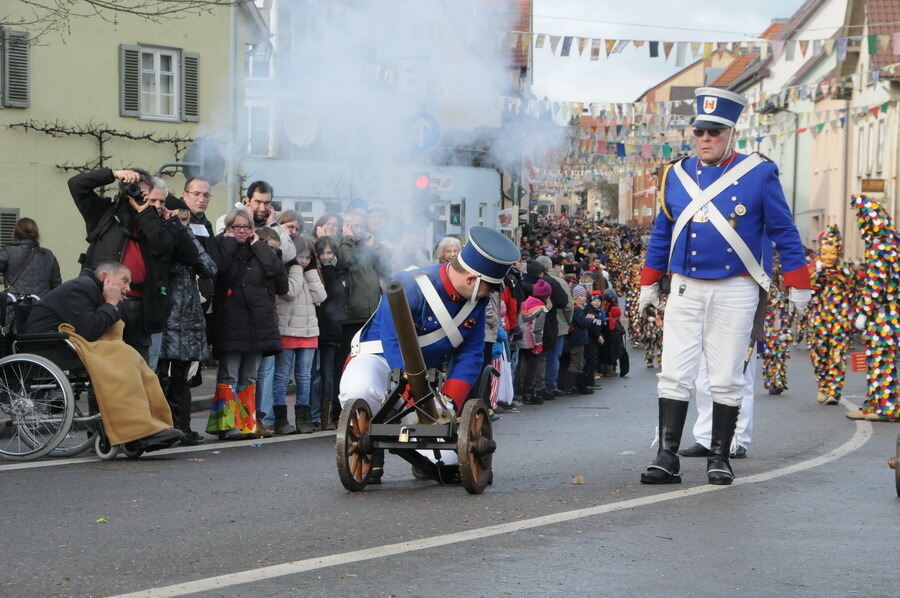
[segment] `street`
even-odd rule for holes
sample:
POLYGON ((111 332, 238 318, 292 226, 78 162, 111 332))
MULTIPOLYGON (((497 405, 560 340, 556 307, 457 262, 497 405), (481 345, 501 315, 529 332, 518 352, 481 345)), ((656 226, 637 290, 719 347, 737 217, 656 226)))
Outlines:
MULTIPOLYGON (((900 551, 900 505, 887 459, 895 454, 897 426, 845 419, 845 407, 817 405, 808 355, 796 346, 788 366, 790 389, 781 396, 768 396, 758 381, 753 440, 747 459, 731 461, 737 476, 734 486, 706 485, 705 459, 682 459, 683 485, 641 486, 639 476, 656 450, 650 447, 656 419, 655 370, 644 369, 641 350, 630 349, 635 367, 627 378, 604 379, 602 389, 589 396, 564 398, 504 415, 495 425, 494 483, 480 496, 469 495, 460 487, 413 480, 406 462, 388 455, 384 484, 348 494, 337 479, 333 432, 177 448, 131 460, 101 461, 92 456, 0 465, 4 526, 0 591, 4 596, 400 596, 896 596, 900 587, 894 564, 900 551)), ((844 403, 860 403, 865 390, 864 374, 848 372, 844 403)), ((692 407, 681 446, 691 444, 692 407)), ((195 429, 202 429, 205 413, 195 413, 195 429)))

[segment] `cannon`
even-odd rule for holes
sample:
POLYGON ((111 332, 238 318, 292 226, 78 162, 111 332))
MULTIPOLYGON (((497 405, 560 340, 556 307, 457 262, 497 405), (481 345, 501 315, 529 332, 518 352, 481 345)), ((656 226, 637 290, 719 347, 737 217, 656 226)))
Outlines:
POLYGON ((459 460, 459 481, 470 494, 481 494, 493 480, 492 457, 496 449, 487 405, 483 398, 489 391, 490 376, 498 374, 490 365, 485 368, 473 397, 466 401, 461 413, 457 415, 454 404, 439 394, 443 378, 439 371, 426 369, 403 284, 393 281, 385 292, 399 342, 403 363, 403 369, 392 371, 389 389, 379 410, 373 414, 367 402, 361 399, 349 402, 343 408, 336 431, 336 460, 340 481, 348 491, 362 491, 369 481, 376 452, 387 451, 400 457, 412 465, 417 478, 445 482, 449 468, 439 461, 440 451, 454 450, 459 460), (418 451, 434 451, 437 464, 418 451))

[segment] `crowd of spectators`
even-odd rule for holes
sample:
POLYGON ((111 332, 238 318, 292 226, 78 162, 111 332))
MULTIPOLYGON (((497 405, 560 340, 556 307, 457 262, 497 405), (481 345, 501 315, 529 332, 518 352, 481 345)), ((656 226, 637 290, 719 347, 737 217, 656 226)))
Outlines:
MULTIPOLYGON (((387 237, 384 208, 353 199, 341 214, 324 214, 306 231, 301 213, 279 209, 274 190, 266 181, 251 182, 241 202, 213 222, 206 215, 211 200, 210 183, 200 177, 187 180, 179 197, 169 191, 164 181, 143 171, 102 169, 75 175, 69 182, 70 192, 84 220, 88 246, 80 261, 87 272, 104 262, 118 262, 129 268, 132 284, 119 308, 125 325, 123 339, 146 359, 158 376, 184 444, 199 444, 205 436, 191 429, 191 389, 199 384, 203 363, 215 362, 215 391, 205 432, 226 440, 334 429, 340 410, 336 394, 354 335, 378 308, 383 281, 404 268, 452 261, 462 248, 460 238, 444 237, 427 254, 413 232, 387 237), (115 197, 103 198, 96 190, 118 183, 115 197), (293 393, 293 418, 288 411, 293 393)), ((597 388, 596 376, 627 375, 628 363, 618 298, 628 292, 630 268, 642 248, 642 229, 585 222, 564 216, 542 218, 522 231, 520 260, 507 276, 502 290, 489 296, 484 361, 501 366, 512 383, 508 392, 495 383, 491 403, 497 412, 551 400, 565 393, 586 394, 597 388)), ((0 266, 8 289, 41 295, 60 284, 59 267, 52 253, 40 247, 37 223, 24 217, 16 226, 13 243, 0 251, 0 266)))

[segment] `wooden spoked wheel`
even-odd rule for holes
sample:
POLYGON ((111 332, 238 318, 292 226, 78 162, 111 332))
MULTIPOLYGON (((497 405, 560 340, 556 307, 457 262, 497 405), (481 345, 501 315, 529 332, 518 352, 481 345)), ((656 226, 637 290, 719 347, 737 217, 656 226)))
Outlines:
POLYGON ((492 437, 492 428, 487 406, 481 399, 466 401, 459 422, 457 445, 457 454, 459 461, 459 469, 461 481, 465 489, 472 494, 481 494, 492 481, 492 458, 496 445, 492 437))
POLYGON ((353 403, 346 405, 342 410, 337 430, 336 451, 337 466, 341 483, 348 491, 359 491, 365 488, 372 469, 372 451, 369 433, 372 417, 371 409, 364 400, 358 399, 353 403))

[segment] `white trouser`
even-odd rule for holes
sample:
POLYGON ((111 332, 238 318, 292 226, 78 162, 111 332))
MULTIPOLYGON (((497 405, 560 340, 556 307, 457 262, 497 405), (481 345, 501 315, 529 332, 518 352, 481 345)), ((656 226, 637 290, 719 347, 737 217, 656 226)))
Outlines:
POLYGON ((674 273, 664 316, 662 366, 658 384, 658 397, 687 401, 693 396, 702 355, 708 363, 710 391, 713 401, 730 406, 740 406, 743 382, 743 362, 750 340, 754 315, 759 298, 757 283, 749 276, 737 276, 716 280, 691 279, 674 273), (679 290, 685 284, 683 295, 679 290))
MULTIPOLYGON (((390 372, 389 365, 381 355, 371 354, 360 354, 350 359, 342 374, 338 398, 342 408, 358 399, 366 400, 374 415, 380 409, 388 391, 390 372)), ((456 452, 452 450, 441 451, 441 460, 448 465, 453 465, 458 463, 456 452)), ((435 462, 434 451, 428 450, 418 451, 423 455, 435 462)), ((412 423, 412 414, 404 418, 405 422, 412 423)))
MULTIPOLYGON (((696 385, 696 406, 698 413, 697 419, 693 427, 693 434, 697 442, 708 449, 711 443, 712 414, 713 404, 708 376, 708 371, 705 359, 701 359, 701 363, 696 385)), ((755 358, 748 363, 747 371, 744 376, 744 383, 742 387, 742 399, 734 437, 732 443, 731 451, 733 452, 739 446, 750 448, 753 418, 753 406, 756 364, 755 358)))

